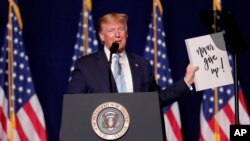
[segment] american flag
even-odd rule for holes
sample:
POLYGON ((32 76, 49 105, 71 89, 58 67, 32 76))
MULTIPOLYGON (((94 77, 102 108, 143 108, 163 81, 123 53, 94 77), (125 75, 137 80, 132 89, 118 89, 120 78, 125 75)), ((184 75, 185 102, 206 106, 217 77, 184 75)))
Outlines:
POLYGON ((72 58, 73 62, 71 67, 71 71, 75 70, 74 69, 74 62, 79 58, 84 55, 86 55, 97 51, 98 49, 98 42, 96 36, 96 32, 94 28, 93 20, 91 12, 91 0, 84 0, 83 3, 82 11, 80 14, 80 20, 78 24, 78 32, 76 36, 76 42, 74 48, 74 53, 72 58))
MULTIPOLYGON (((212 89, 211 89, 204 91, 202 105, 201 103, 200 124, 200 140, 203 141, 207 140, 212 141, 212 140, 221 141, 229 141, 229 137, 230 125, 235 124, 235 104, 234 85, 232 84, 233 85, 229 85, 212 89)), ((246 104, 244 98, 243 91, 238 82, 239 89, 238 91, 239 97, 238 102, 239 100, 239 120, 240 124, 249 124, 249 116, 246 104)), ((216 22, 211 26, 213 27, 215 32, 220 31, 222 31, 225 36, 226 32, 221 26, 220 21, 221 18, 219 14, 215 16, 216 22)), ((221 2, 218 0, 214 0, 214 6, 213 10, 221 11, 222 7, 221 6, 221 2)), ((231 68, 232 68, 232 75, 234 68, 233 59, 232 55, 228 52, 228 56, 231 68)))
POLYGON ((22 31, 22 23, 18 7, 13 1, 8 1, 13 3, 10 4, 8 21, 6 33, 3 46, 1 47, 0 62, 0 141, 47 141, 46 130, 43 112, 38 98, 35 91, 31 75, 29 64, 29 60, 27 55, 23 44, 22 31))
MULTIPOLYGON (((154 68, 155 77, 157 81, 159 86, 163 89, 165 89, 172 84, 173 84, 173 80, 171 74, 171 70, 169 66, 168 58, 167 53, 167 49, 165 41, 165 34, 163 26, 162 12, 162 8, 161 4, 159 0, 154 0, 153 5, 152 21, 149 25, 149 31, 147 36, 147 40, 144 54, 145 58, 149 59, 149 60, 151 64, 154 68)), ((181 124, 179 112, 179 107, 177 102, 176 102, 171 105, 164 108, 163 107, 165 126, 167 140, 172 141, 182 141, 183 139, 182 137, 181 124)))

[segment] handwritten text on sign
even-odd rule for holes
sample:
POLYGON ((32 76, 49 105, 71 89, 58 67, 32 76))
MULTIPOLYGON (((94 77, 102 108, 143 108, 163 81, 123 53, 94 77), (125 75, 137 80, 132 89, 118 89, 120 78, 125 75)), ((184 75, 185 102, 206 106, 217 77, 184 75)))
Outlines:
POLYGON ((225 45, 222 33, 217 33, 209 35, 208 35, 187 39, 185 40, 190 61, 194 66, 199 66, 199 70, 195 73, 195 86, 197 91, 203 90, 206 89, 213 88, 225 85, 232 84, 233 82, 231 70, 225 45))
POLYGON ((225 71, 224 72, 223 62, 223 58, 221 57, 218 59, 218 56, 215 54, 213 54, 213 53, 215 49, 214 49, 215 47, 211 44, 208 45, 204 47, 198 47, 198 49, 196 51, 198 55, 202 58, 203 58, 204 62, 204 70, 209 71, 213 74, 215 74, 217 78, 218 76, 219 78, 219 74, 218 73, 221 68, 224 73, 225 71), (220 60, 221 62, 221 64, 217 64, 221 66, 219 66, 211 67, 211 64, 215 64, 215 63, 217 60, 220 60))

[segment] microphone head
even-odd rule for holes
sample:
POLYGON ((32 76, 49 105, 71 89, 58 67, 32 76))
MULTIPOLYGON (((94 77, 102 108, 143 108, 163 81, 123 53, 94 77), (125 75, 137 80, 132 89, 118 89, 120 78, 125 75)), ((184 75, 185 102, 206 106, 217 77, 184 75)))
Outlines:
POLYGON ((116 53, 117 52, 119 47, 119 43, 117 42, 113 42, 110 48, 110 52, 112 53, 116 53))

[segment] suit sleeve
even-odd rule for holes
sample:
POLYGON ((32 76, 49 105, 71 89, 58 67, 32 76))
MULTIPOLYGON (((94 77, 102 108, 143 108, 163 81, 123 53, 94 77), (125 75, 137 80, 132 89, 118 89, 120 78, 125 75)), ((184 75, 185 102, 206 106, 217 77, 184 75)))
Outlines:
POLYGON ((161 107, 167 106, 168 105, 182 98, 191 94, 192 92, 185 82, 184 79, 182 79, 180 80, 175 83, 170 87, 164 90, 158 90, 159 94, 160 103, 161 107))
POLYGON ((145 67, 147 71, 146 70, 147 74, 146 76, 145 74, 145 78, 151 80, 146 82, 151 82, 149 86, 148 84, 148 89, 146 90, 153 91, 158 91, 159 95, 159 99, 161 107, 164 107, 186 96, 191 94, 192 92, 185 82, 183 78, 172 85, 168 88, 164 90, 161 90, 161 89, 157 84, 155 80, 154 74, 153 73, 152 68, 149 62, 147 61, 145 67), (150 77, 147 77, 148 76, 150 77))
POLYGON ((74 68, 75 68, 71 74, 71 79, 70 79, 67 91, 68 95, 69 94, 84 93, 86 90, 85 91, 86 85, 84 78, 83 71, 81 67, 80 61, 76 61, 74 68))

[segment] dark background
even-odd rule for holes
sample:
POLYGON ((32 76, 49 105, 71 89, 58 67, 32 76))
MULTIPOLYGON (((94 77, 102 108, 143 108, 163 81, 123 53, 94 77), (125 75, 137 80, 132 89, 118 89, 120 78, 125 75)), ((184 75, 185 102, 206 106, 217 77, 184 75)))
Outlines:
MULTIPOLYGON (((50 141, 56 141, 59 135, 62 102, 63 94, 66 92, 73 49, 76 40, 77 26, 79 19, 79 14, 81 10, 82 0, 19 0, 19 4, 24 26, 23 32, 24 36, 24 42, 29 56, 31 69, 37 93, 41 102, 45 116, 48 135, 50 141)), ((189 62, 184 39, 204 35, 209 33, 200 18, 199 13, 204 10, 212 10, 212 0, 207 0, 203 1, 197 0, 162 0, 164 12, 164 26, 166 34, 166 40, 169 56, 170 66, 172 69, 174 80, 177 80, 183 77, 186 67, 189 62)), ((127 46, 127 50, 132 51, 140 55, 143 55, 152 7, 152 0, 93 0, 92 14, 95 22, 95 26, 97 30, 96 22, 101 15, 110 12, 123 12, 129 15, 129 19, 128 23, 129 29, 129 36, 127 46)), ((198 140, 199 134, 199 116, 202 94, 198 93, 179 101, 184 139, 187 141, 193 141, 198 140)), ((230 11, 244 39, 249 47, 250 37, 250 18, 248 13, 250 12, 250 1, 244 0, 239 1, 229 0, 223 0, 223 9, 230 11)), ((238 69, 239 79, 243 88, 248 107, 250 106, 250 67, 249 65, 250 51, 248 50, 238 55, 238 69)), ((8 0, 0 0, 0 45, 2 46, 7 18, 8 4, 8 0)))

